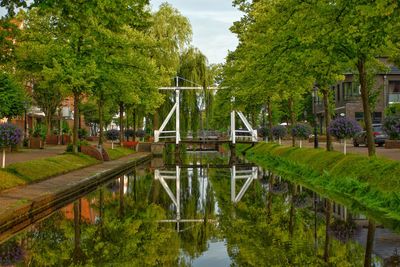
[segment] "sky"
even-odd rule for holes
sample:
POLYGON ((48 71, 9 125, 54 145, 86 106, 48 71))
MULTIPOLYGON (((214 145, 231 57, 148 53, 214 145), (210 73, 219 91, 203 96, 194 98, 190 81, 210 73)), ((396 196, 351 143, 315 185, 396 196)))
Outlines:
POLYGON ((233 51, 236 47, 238 42, 236 36, 228 30, 230 29, 234 21, 238 21, 242 13, 232 6, 232 0, 151 0, 152 9, 157 10, 160 4, 166 1, 176 8, 186 17, 190 20, 193 31, 193 45, 201 50, 207 57, 210 63, 221 63, 225 62, 225 57, 227 56, 228 50, 233 51))
MULTIPOLYGON (((236 36, 228 30, 230 29, 234 21, 238 21, 242 13, 232 6, 232 0, 150 0, 150 3, 154 11, 158 10, 159 5, 164 2, 168 2, 177 9, 190 20, 193 31, 193 45, 201 50, 203 54, 205 54, 211 64, 216 63, 221 63, 225 62, 225 57, 227 56, 228 50, 233 51, 236 47, 238 42, 236 36)), ((0 8, 0 15, 4 15, 6 11, 2 8, 0 8)))

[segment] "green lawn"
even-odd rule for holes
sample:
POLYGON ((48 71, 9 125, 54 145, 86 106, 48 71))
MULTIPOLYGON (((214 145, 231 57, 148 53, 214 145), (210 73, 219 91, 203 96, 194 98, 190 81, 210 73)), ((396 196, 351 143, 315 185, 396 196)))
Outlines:
POLYGON ((80 154, 64 154, 42 159, 23 162, 14 163, 7 166, 5 169, 0 172, 0 190, 30 183, 66 173, 78 169, 99 163, 99 161, 86 155, 80 154))
POLYGON ((113 160, 126 156, 130 155, 135 153, 135 151, 131 149, 122 147, 115 147, 114 149, 108 148, 106 148, 106 150, 108 154, 109 155, 111 160, 113 160))

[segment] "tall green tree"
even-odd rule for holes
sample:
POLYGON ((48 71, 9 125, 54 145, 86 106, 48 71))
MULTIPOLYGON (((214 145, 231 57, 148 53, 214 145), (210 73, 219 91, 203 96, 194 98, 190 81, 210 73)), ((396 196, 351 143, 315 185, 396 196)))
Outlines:
POLYGON ((23 114, 24 110, 25 110, 24 103, 27 99, 24 90, 20 84, 16 80, 13 76, 9 74, 4 72, 0 72, 0 118, 6 118, 10 119, 16 116, 23 114))

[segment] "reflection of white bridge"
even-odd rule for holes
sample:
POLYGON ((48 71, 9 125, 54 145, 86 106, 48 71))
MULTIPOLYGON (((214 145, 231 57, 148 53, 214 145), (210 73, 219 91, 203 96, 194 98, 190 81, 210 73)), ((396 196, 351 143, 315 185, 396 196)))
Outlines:
POLYGON ((247 191, 253 180, 256 180, 258 177, 258 168, 256 167, 251 167, 251 169, 243 170, 236 170, 236 166, 234 164, 231 169, 231 201, 236 204, 237 203, 241 200, 246 191, 247 191), (239 179, 244 179, 246 180, 244 184, 238 194, 236 196, 236 180, 238 180, 239 179))
MULTIPOLYGON (((179 79, 186 80, 176 76, 176 87, 163 87, 158 89, 163 90, 175 90, 175 103, 159 129, 154 131, 154 141, 158 142, 162 139, 174 139, 177 145, 181 143, 181 142, 192 143, 196 142, 196 140, 182 140, 180 133, 180 92, 183 90, 217 90, 220 88, 214 87, 209 87, 205 88, 201 87, 179 87, 179 79), (165 128, 171 119, 175 113, 175 130, 165 130, 165 128)), ((225 142, 235 144, 238 140, 238 136, 241 140, 242 143, 244 138, 249 142, 257 142, 257 130, 254 130, 242 112, 233 110, 231 111, 230 126, 230 133, 229 140, 219 140, 225 142), (237 130, 236 127, 236 113, 242 122, 246 129, 237 130)), ((207 143, 207 140, 202 140, 203 143, 207 143)))
MULTIPOLYGON (((176 219, 162 220, 158 222, 170 222, 177 223, 177 228, 179 232, 179 223, 192 222, 204 222, 204 219, 181 219, 181 205, 180 198, 181 190, 180 186, 181 172, 181 167, 175 165, 175 170, 162 170, 156 169, 154 173, 154 179, 160 181, 160 183, 172 201, 176 208, 176 219), (175 180, 176 190, 175 195, 172 191, 167 182, 167 180, 175 180)), ((231 199, 234 204, 238 203, 242 198, 248 189, 252 182, 258 178, 258 168, 254 166, 250 166, 250 168, 244 169, 241 166, 237 171, 236 165, 231 166, 231 199), (242 178, 246 180, 244 184, 236 196, 236 180, 242 180, 242 178)), ((216 220, 210 220, 209 218, 208 222, 216 222, 216 220)))

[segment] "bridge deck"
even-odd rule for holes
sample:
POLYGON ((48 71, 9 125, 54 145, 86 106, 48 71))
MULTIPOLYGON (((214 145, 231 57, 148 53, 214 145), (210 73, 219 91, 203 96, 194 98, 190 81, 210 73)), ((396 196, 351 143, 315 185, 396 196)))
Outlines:
MULTIPOLYGON (((184 139, 179 142, 179 143, 186 144, 216 144, 214 145, 221 144, 228 144, 233 142, 230 140, 204 139, 184 139)), ((236 140, 236 143, 239 144, 253 144, 257 143, 257 142, 245 140, 236 140)), ((167 141, 167 140, 163 142, 169 144, 174 143, 175 145, 175 141, 173 140, 167 141)))

